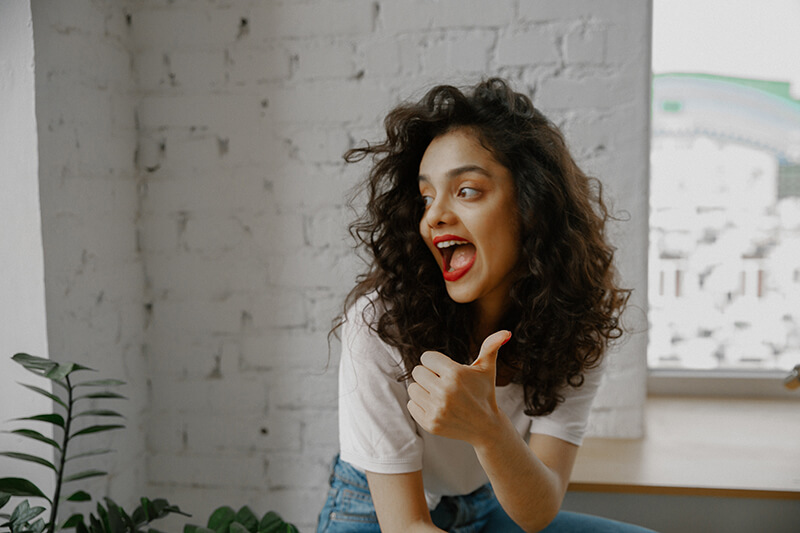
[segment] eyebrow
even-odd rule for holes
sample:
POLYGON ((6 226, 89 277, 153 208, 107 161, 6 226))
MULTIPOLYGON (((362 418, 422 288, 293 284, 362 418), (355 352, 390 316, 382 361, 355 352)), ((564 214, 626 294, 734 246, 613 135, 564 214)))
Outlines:
MULTIPOLYGON (((476 172, 481 174, 489 178, 493 177, 485 169, 477 165, 466 165, 449 170, 446 174, 447 179, 452 179, 462 174, 470 172, 476 172)), ((430 179, 425 174, 419 174, 418 181, 423 181, 430 182, 430 179)))

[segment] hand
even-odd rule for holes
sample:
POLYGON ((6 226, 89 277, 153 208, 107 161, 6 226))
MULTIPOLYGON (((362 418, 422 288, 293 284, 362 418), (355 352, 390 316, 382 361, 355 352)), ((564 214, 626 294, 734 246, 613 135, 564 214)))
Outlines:
POLYGON ((490 433, 499 414, 495 396, 496 364, 499 348, 511 338, 511 332, 503 330, 490 335, 484 341, 477 359, 470 365, 461 365, 440 352, 431 351, 423 353, 420 364, 412 370, 413 382, 408 386, 409 400, 407 406, 411 415, 424 429, 433 434, 466 441, 474 444, 483 436, 490 433))

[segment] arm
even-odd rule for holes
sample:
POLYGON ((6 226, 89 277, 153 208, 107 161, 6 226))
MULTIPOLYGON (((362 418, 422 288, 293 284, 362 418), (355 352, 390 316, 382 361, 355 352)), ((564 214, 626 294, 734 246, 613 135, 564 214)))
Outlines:
POLYGON ((468 442, 473 446, 480 462, 491 482, 500 503, 513 520, 527 531, 539 531, 555 517, 561 505, 578 448, 560 439, 543 435, 532 435, 529 444, 525 443, 509 419, 498 407, 495 398, 496 362, 498 348, 509 338, 509 332, 499 332, 487 337, 476 360, 471 366, 459 365, 444 355, 436 352, 426 352, 422 357, 422 364, 411 373, 415 381, 409 387, 408 410, 421 426, 431 433, 468 442))
POLYGON ((382 532, 392 533, 396 532, 405 533, 442 532, 432 522, 424 494, 421 470, 405 474, 380 474, 367 471, 367 479, 382 532))
POLYGON ((499 502, 512 519, 526 531, 539 531, 554 519, 561 506, 579 447, 557 438, 545 435, 532 434, 528 445, 522 440, 509 420, 500 413, 504 419, 493 436, 477 443, 475 449, 482 466, 487 473, 499 502))

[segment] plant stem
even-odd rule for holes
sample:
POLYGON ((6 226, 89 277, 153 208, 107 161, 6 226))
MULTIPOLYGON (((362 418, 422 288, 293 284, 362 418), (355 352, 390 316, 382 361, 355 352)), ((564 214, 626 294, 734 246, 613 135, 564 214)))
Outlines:
POLYGON ((71 426, 72 419, 73 399, 73 389, 68 374, 65 378, 67 386, 67 413, 63 435, 60 460, 58 469, 56 473, 57 477, 56 480, 55 493, 52 504, 52 509, 50 518, 50 522, 47 527, 48 533, 54 533, 56 525, 57 515, 64 473, 67 448, 71 426))

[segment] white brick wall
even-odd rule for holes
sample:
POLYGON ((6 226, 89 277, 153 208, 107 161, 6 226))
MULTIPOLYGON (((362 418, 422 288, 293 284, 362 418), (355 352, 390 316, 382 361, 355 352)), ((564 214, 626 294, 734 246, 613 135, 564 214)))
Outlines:
MULTIPOLYGON (((345 167, 339 156, 349 147, 380 135, 380 122, 388 108, 438 82, 473 83, 484 75, 504 75, 564 128, 572 148, 586 168, 603 179, 615 208, 631 213, 632 222, 614 232, 629 245, 620 250, 620 265, 628 285, 637 288, 633 302, 644 310, 649 92, 649 3, 632 0, 583 1, 323 0, 208 2, 147 0, 109 5, 74 1, 78 13, 43 2, 37 14, 37 71, 49 74, 41 106, 44 156, 49 184, 43 187, 49 278, 48 303, 54 322, 50 340, 55 352, 109 358, 97 365, 141 385, 132 410, 150 409, 128 451, 147 466, 132 486, 167 497, 203 521, 217 504, 250 505, 258 512, 274 509, 309 531, 326 492, 327 464, 337 448, 335 350, 329 361, 325 334, 360 265, 346 238, 345 194, 367 167, 345 167)), ((618 372, 601 394, 593 428, 597 433, 631 436, 640 432, 642 389, 618 384, 622 375, 643 376, 645 338, 639 333, 613 356, 618 372)), ((643 317, 632 317, 632 325, 642 331, 643 317)))
POLYGON ((71 452, 110 446, 118 453, 76 461, 72 468, 97 468, 111 472, 109 477, 89 480, 82 486, 99 497, 106 495, 126 504, 133 503, 146 490, 144 415, 146 400, 146 366, 142 351, 144 336, 144 277, 136 230, 138 214, 138 176, 134 163, 137 135, 134 112, 137 93, 131 70, 131 50, 123 5, 81 0, 31 2, 35 50, 36 110, 38 129, 39 175, 48 331, 49 355, 54 360, 73 360, 99 370, 103 376, 124 379, 128 384, 121 392, 131 399, 113 405, 126 415, 127 431, 101 434, 95 439, 76 439, 71 452))

